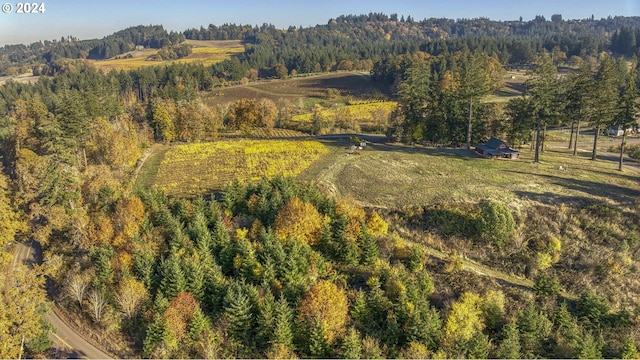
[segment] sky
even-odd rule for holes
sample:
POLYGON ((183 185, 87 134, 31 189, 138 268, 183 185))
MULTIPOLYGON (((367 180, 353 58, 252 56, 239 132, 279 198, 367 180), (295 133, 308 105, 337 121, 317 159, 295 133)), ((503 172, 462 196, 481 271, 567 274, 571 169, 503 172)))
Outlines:
POLYGON ((348 14, 366 14, 370 12, 379 12, 387 14, 410 15, 416 20, 434 17, 439 18, 444 17, 453 19, 485 17, 494 20, 516 20, 521 17, 525 20, 533 19, 537 15, 542 15, 549 20, 552 14, 561 14, 564 19, 605 18, 609 16, 640 16, 640 0, 432 0, 299 0, 295 1, 287 0, 196 0, 186 1, 172 0, 100 0, 96 1, 62 0, 48 0, 36 2, 44 5, 44 13, 17 14, 18 2, 4 0, 0 14, 0 46, 8 44, 30 43, 41 40, 51 40, 70 35, 83 40, 103 37, 128 27, 139 25, 163 25, 166 30, 181 31, 211 24, 220 25, 227 23, 259 25, 269 23, 284 29, 292 25, 305 27, 328 23, 329 19, 348 14))

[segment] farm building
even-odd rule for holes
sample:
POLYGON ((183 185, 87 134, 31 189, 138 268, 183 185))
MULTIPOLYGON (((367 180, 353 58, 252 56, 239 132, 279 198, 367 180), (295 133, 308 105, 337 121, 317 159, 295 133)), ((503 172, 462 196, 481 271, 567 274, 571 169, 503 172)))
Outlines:
POLYGON ((493 137, 483 144, 475 144, 476 153, 484 157, 490 158, 494 158, 519 159, 519 152, 516 150, 509 147, 506 142, 493 137))

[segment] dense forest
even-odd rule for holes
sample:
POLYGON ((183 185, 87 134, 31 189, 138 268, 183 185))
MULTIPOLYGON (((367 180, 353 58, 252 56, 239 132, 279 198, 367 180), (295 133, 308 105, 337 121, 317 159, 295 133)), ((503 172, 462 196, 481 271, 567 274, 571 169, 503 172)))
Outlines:
MULTIPOLYGON (((638 358, 640 308, 633 295, 637 293, 640 210, 639 204, 535 204, 516 210, 499 201, 424 204, 397 209, 363 207, 353 198, 332 198, 314 185, 279 176, 246 184, 234 182, 215 192, 188 199, 170 197, 155 189, 133 189, 137 162, 158 143, 215 141, 226 133, 248 135, 251 129, 285 126, 293 113, 310 111, 306 106, 247 99, 225 106, 209 106, 206 95, 235 81, 339 70, 364 70, 389 89, 398 104, 382 130, 391 141, 458 147, 500 136, 517 145, 531 144, 539 157, 547 126, 571 126, 571 145, 575 150, 581 128, 594 128, 596 136, 609 125, 637 126, 638 66, 640 18, 564 20, 558 15, 526 21, 499 22, 486 19, 414 19, 409 16, 370 14, 340 16, 316 27, 280 30, 272 26, 221 25, 168 34, 160 25, 129 28, 99 40, 80 41, 71 37, 52 42, 5 46, 0 51, 1 70, 8 74, 26 67, 43 75, 33 85, 9 81, 0 87, 0 225, 1 267, 10 266, 10 244, 31 239, 42 245, 44 262, 31 271, 19 266, 13 279, 3 271, 0 294, 0 324, 10 331, 0 333, 0 357, 18 358, 23 340, 30 356, 47 354, 49 325, 42 319, 49 306, 43 284, 47 278, 55 306, 97 333, 102 345, 117 357, 197 358, 392 358, 534 358, 638 358), (83 60, 115 57, 140 46, 164 49, 187 40, 244 40, 245 53, 210 66, 177 63, 104 73, 83 60), (459 247, 495 268, 534 282, 530 290, 506 286, 462 270, 456 252, 459 247), (481 100, 502 87, 507 67, 527 67, 529 78, 521 95, 501 104, 481 100), (452 253, 447 261, 435 260, 424 250, 427 244, 452 253)), ((309 133, 330 133, 334 122, 314 116, 309 133)))
POLYGON ((256 26, 228 24, 187 30, 182 33, 169 33, 160 26, 138 26, 119 31, 100 40, 79 40, 69 37, 56 41, 37 42, 29 45, 8 45, 0 49, 0 73, 14 74, 17 70, 39 65, 54 69, 57 59, 106 59, 131 51, 137 46, 160 48, 177 44, 185 39, 204 40, 243 40, 247 50, 239 58, 240 65, 233 59, 213 67, 211 75, 239 81, 250 67, 262 73, 272 75, 268 70, 279 64, 284 65, 288 72, 307 73, 342 69, 367 68, 362 62, 374 62, 385 56, 421 51, 436 55, 445 52, 469 48, 472 52, 481 51, 489 55, 498 54, 503 65, 521 65, 531 63, 535 54, 557 48, 568 57, 594 55, 607 50, 630 57, 640 42, 640 19, 636 17, 618 17, 603 19, 563 20, 558 14, 549 21, 540 16, 530 21, 492 21, 488 19, 425 19, 421 21, 397 16, 373 13, 368 15, 338 17, 329 21, 327 25, 304 28, 291 27, 285 31, 268 24, 256 26))

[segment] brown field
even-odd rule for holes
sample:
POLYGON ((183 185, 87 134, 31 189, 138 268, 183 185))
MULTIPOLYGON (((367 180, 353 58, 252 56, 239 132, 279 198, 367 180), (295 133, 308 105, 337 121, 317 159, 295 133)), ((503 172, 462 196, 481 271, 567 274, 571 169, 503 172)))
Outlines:
POLYGON ((20 83, 35 83, 39 78, 39 76, 35 76, 30 73, 26 73, 15 76, 0 76, 0 86, 4 84, 6 82, 10 80, 20 83))
POLYGON ((300 101, 304 102, 308 100, 317 102, 326 98, 326 89, 335 89, 340 93, 333 101, 343 101, 347 98, 361 99, 384 98, 390 96, 389 90, 381 83, 373 82, 368 74, 360 72, 339 72, 334 73, 280 80, 271 80, 257 83, 253 83, 222 88, 211 92, 206 101, 211 105, 222 105, 232 103, 243 98, 255 99, 260 98, 267 98, 276 102, 284 98, 295 103, 300 101))
POLYGON ((185 44, 191 45, 195 47, 203 47, 224 48, 231 48, 242 47, 244 46, 242 40, 189 40, 185 40, 185 44))

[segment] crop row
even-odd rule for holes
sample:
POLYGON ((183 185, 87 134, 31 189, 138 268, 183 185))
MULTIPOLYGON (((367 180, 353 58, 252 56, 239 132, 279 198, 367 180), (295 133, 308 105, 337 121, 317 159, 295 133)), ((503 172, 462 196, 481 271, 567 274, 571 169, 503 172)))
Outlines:
MULTIPOLYGON (((325 118, 334 119, 343 118, 346 120, 350 120, 354 119, 359 121, 370 122, 374 121, 377 115, 375 114, 380 114, 384 117, 387 117, 397 105, 397 102, 387 101, 381 101, 379 102, 371 102, 359 104, 349 105, 333 109, 326 109, 321 111, 321 116, 325 118)), ((293 116, 292 120, 299 122, 311 122, 314 115, 313 113, 306 113, 293 116)))
POLYGON ((158 171, 155 184, 159 188, 165 191, 168 195, 181 196, 192 196, 224 188, 227 184, 235 179, 242 181, 255 181, 264 176, 272 178, 277 175, 292 176, 297 176, 321 156, 328 151, 324 145, 316 141, 306 140, 302 141, 290 140, 241 140, 237 141, 220 141, 212 143, 199 143, 174 146, 166 153, 158 171))

